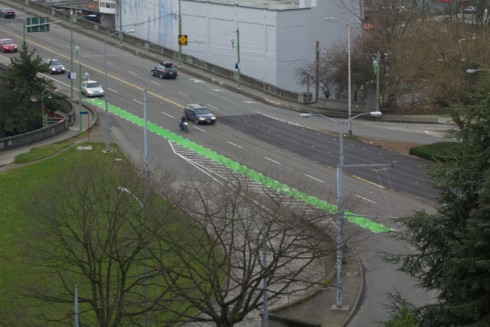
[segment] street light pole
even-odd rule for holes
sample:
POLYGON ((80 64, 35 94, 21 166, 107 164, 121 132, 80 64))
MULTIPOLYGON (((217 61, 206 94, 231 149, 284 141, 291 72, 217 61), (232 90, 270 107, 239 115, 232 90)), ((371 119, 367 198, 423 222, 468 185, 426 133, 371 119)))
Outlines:
POLYGON ((83 128, 81 114, 81 105, 82 101, 81 92, 81 75, 82 67, 81 62, 79 58, 79 55, 80 47, 77 45, 75 48, 77 59, 79 65, 78 80, 78 85, 79 91, 78 98, 79 124, 79 130, 81 134, 83 128))
MULTIPOLYGON (((335 20, 347 25, 347 31, 348 61, 348 120, 347 118, 348 124, 348 137, 352 137, 353 133, 352 132, 352 118, 351 120, 352 114, 352 92, 351 69, 351 32, 350 23, 338 18, 332 17, 328 17, 324 20, 335 20)), ((376 111, 379 111, 379 108, 376 108, 376 111)))
MULTIPOLYGON (((144 327, 148 327, 147 301, 148 287, 148 281, 146 280, 147 274, 147 256, 146 233, 146 218, 147 220, 146 208, 137 196, 130 191, 126 187, 118 186, 118 191, 125 192, 131 195, 137 201, 140 206, 144 211, 144 228, 143 235, 144 241, 143 239, 144 245, 144 304, 144 327)), ((147 191, 145 183, 145 198, 147 191)))
MULTIPOLYGON (((179 38, 182 34, 182 25, 181 6, 181 0, 179 0, 178 3, 179 8, 178 11, 178 21, 179 27, 178 25, 179 31, 179 38)), ((179 67, 181 67, 182 63, 182 45, 180 41, 179 43, 179 67)))
MULTIPOLYGON (((106 91, 104 95, 105 107, 105 118, 104 122, 105 134, 105 151, 108 152, 110 151, 109 140, 109 120, 108 97, 109 92, 108 81, 107 58, 107 42, 109 37, 115 34, 120 33, 124 31, 117 31, 110 34, 107 34, 104 39, 104 86, 106 91)), ((132 29, 123 32, 126 33, 134 33, 135 30, 132 29)))
POLYGON ((380 93, 380 70, 381 64, 380 59, 380 54, 379 50, 378 50, 374 59, 373 60, 373 66, 376 77, 376 102, 375 100, 376 106, 376 111, 379 111, 380 93))
POLYGON ((302 117, 317 116, 326 118, 339 126, 339 164, 337 167, 337 202, 336 225, 336 235, 337 267, 337 299, 335 307, 338 309, 342 309, 342 264, 344 240, 343 237, 343 225, 345 217, 344 198, 344 132, 344 123, 348 123, 354 119, 364 115, 370 115, 377 118, 383 114, 377 110, 372 112, 359 114, 345 120, 339 120, 320 114, 301 114, 302 117))

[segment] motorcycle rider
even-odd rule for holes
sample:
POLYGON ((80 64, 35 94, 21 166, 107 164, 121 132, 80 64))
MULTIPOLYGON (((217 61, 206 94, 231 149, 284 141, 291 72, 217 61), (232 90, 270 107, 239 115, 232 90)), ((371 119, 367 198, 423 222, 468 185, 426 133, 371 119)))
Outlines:
POLYGON ((182 130, 184 126, 184 123, 188 121, 187 120, 185 116, 186 115, 182 116, 180 121, 179 124, 180 129, 182 130))

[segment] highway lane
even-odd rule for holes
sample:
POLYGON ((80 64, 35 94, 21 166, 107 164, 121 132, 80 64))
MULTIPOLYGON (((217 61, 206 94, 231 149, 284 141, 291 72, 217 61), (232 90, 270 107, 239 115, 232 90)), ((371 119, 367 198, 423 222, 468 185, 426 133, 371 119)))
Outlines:
MULTIPOLYGON (((142 102, 143 98, 142 86, 146 83, 149 87, 149 120, 172 131, 177 132, 177 121, 182 112, 181 106, 186 103, 195 102, 210 104, 216 108, 217 113, 224 122, 230 117, 261 113, 287 121, 293 121, 299 114, 289 112, 257 102, 208 83, 200 82, 192 76, 181 74, 176 81, 162 81, 150 76, 149 70, 155 63, 126 53, 117 47, 108 47, 109 58, 110 88, 118 93, 109 90, 110 103, 117 105, 141 117, 143 110, 142 102)), ((225 123, 220 122, 215 126, 196 126, 191 123, 191 131, 186 137, 258 171, 332 203, 335 202, 335 171, 322 165, 324 151, 330 151, 334 159, 338 146, 334 145, 325 150, 320 148, 327 136, 319 133, 312 144, 318 151, 314 151, 320 158, 296 154, 281 146, 271 146, 270 140, 264 141, 257 140, 256 136, 240 132, 225 123)), ((429 206, 369 183, 362 182, 357 179, 347 178, 345 182, 347 205, 350 210, 366 215, 393 228, 397 228, 391 217, 409 214, 415 209, 432 210, 429 206)), ((168 141, 151 133, 149 139, 150 159, 153 170, 162 167, 176 172, 184 180, 195 168, 175 155, 168 141)), ((103 83, 103 43, 76 34, 76 44, 80 44, 82 61, 92 77, 103 83)), ((133 159, 142 158, 142 145, 143 135, 140 127, 111 115, 111 128, 123 139, 122 146, 133 154, 133 159)), ((50 48, 38 47, 38 52, 48 57, 59 57, 63 54, 64 62, 68 67, 66 57, 69 33, 61 28, 55 28, 56 38, 43 39, 40 34, 29 34, 28 39, 33 43, 45 42, 50 48)), ((380 284, 392 277, 399 281, 407 293, 416 292, 412 289, 413 284, 397 275, 391 267, 374 262, 372 269, 367 270, 367 278, 371 284, 380 284), (383 272, 378 271, 383 266, 383 272)), ((368 249, 378 249, 381 245, 396 249, 394 245, 389 243, 385 235, 372 236, 369 232, 353 245, 368 249)), ((381 288, 371 287, 366 294, 367 299, 380 299, 375 303, 386 303, 386 296, 381 288)), ((382 319, 386 314, 382 312, 373 313, 371 307, 363 304, 358 315, 365 313, 372 319, 382 319)), ((364 264, 368 263, 378 257, 375 252, 362 251, 361 256, 364 264)), ((284 133, 291 132, 289 124, 280 123, 276 130, 284 133)), ((66 91, 66 76, 52 76, 65 86, 61 87, 66 91)), ((345 232, 359 235, 353 227, 345 232)), ((305 130, 294 130, 295 134, 309 133, 305 130)), ((305 125, 318 122, 320 120, 309 120, 305 125)), ((331 130, 336 131, 336 125, 331 130)))
MULTIPOLYGON (((345 165, 393 164, 394 168, 390 169, 355 168, 346 168, 346 173, 351 174, 393 190, 397 192, 401 192, 424 199, 435 199, 437 194, 427 182, 428 177, 424 170, 432 164, 428 161, 416 158, 405 156, 358 141, 351 139, 344 138, 344 147, 345 165)), ((333 136, 320 133, 310 130, 303 130, 295 125, 287 124, 258 114, 254 115, 224 117, 221 122, 237 130, 278 147, 298 154, 328 166, 337 167, 339 160, 339 144, 338 135, 333 136)))

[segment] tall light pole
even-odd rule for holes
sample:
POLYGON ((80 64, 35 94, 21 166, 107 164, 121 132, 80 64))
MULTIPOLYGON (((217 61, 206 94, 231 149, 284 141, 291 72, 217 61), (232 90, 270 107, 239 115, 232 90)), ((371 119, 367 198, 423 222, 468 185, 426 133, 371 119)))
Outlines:
MULTIPOLYGON (((240 86, 240 41, 239 37, 240 33, 239 34, 239 30, 237 27, 236 34, 237 38, 236 41, 237 57, 237 61, 235 64, 235 68, 237 71, 237 87, 239 90, 240 86)), ((235 41, 233 38, 231 41, 232 45, 232 49, 235 49, 235 41)))
POLYGON ((73 51, 74 50, 73 43, 73 14, 72 1, 74 0, 70 0, 69 4, 70 8, 70 96, 72 100, 73 98, 73 80, 71 74, 72 73, 74 68, 73 51))
POLYGON ((380 71, 381 63, 380 61, 381 59, 379 50, 378 50, 373 60, 373 66, 376 77, 376 102, 375 100, 376 106, 376 111, 379 111, 380 95, 380 71))
MULTIPOLYGON (((333 17, 328 17, 324 19, 327 20, 335 20, 347 25, 347 31, 348 61, 348 120, 347 118, 348 124, 348 136, 350 137, 353 135, 352 130, 351 118, 352 116, 352 100, 351 89, 352 85, 351 78, 351 42, 350 23, 341 19, 333 17)), ((378 108, 375 110, 378 111, 378 108)))
POLYGON ((83 128, 81 114, 81 106, 82 100, 81 93, 81 81, 82 75, 81 77, 82 66, 81 62, 79 58, 80 47, 77 45, 75 48, 77 60, 79 65, 78 80, 78 86, 79 90, 78 94, 78 98, 79 124, 79 130, 81 134, 83 128))
MULTIPOLYGON (((106 91, 104 95, 105 105, 105 119, 104 123, 105 131, 105 152, 109 152, 110 148, 109 143, 109 121, 108 96, 109 92, 108 83, 107 60, 107 41, 109 37, 120 32, 123 33, 123 31, 117 31, 112 33, 105 36, 104 43, 104 86, 106 91)), ((133 33, 136 31, 133 29, 124 31, 124 33, 133 33)))
MULTIPOLYGON (((178 3, 179 8, 178 11, 178 21, 179 27, 178 25, 179 31, 179 38, 181 34, 182 36, 182 25, 181 6, 181 0, 179 0, 178 3)), ((182 45, 180 41, 179 42, 179 67, 181 67, 182 63, 182 45)))
MULTIPOLYGON (((148 283, 146 279, 147 275, 147 256, 146 233, 146 208, 137 196, 130 191, 126 187, 118 186, 118 191, 125 192, 131 195, 138 203, 143 210, 145 210, 144 215, 144 228, 143 235, 144 241, 143 239, 144 245, 144 326, 147 327, 148 325, 147 302, 148 287, 148 283)), ((146 181, 145 184, 145 198, 147 190, 146 187, 146 181)))
POLYGON ((344 124, 349 122, 358 117, 365 115, 370 115, 374 117, 378 117, 382 115, 382 112, 377 111, 366 113, 362 113, 349 118, 345 120, 339 120, 320 114, 301 114, 302 117, 317 116, 326 118, 339 126, 339 164, 337 167, 337 202, 336 225, 336 235, 337 267, 337 295, 336 308, 338 309, 342 308, 342 262, 344 241, 343 238, 343 225, 345 216, 344 201, 344 132, 344 124))

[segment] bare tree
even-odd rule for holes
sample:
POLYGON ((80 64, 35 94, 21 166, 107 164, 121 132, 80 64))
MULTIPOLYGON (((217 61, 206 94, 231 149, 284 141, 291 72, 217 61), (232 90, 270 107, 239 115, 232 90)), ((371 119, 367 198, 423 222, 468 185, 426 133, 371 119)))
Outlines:
POLYGON ((49 274, 57 286, 48 288, 37 285, 34 294, 46 304, 50 304, 47 319, 72 325, 73 317, 74 286, 78 284, 80 308, 79 318, 82 326, 101 326, 142 325, 144 317, 171 324, 178 316, 163 315, 167 304, 166 299, 169 290, 162 287, 159 281, 159 271, 152 270, 147 261, 146 250, 150 245, 161 241, 161 231, 172 225, 173 210, 156 196, 151 182, 146 191, 141 178, 126 161, 116 161, 110 156, 102 160, 92 159, 78 163, 70 164, 65 173, 61 172, 54 185, 47 185, 30 214, 38 228, 35 236, 44 241, 44 245, 35 252, 45 273, 49 274), (152 228, 150 234, 148 226, 152 228))
POLYGON ((221 183, 214 181, 194 181, 182 187, 176 187, 171 178, 154 176, 146 186, 134 168, 123 161, 115 161, 109 158, 71 164, 53 185, 45 187, 44 193, 36 201, 35 209, 30 213, 37 228, 35 237, 43 240, 43 247, 35 250, 36 262, 40 262, 41 271, 50 275, 53 283, 46 287, 34 285, 35 296, 46 306, 45 322, 71 324, 73 317, 74 286, 78 285, 80 308, 79 318, 82 326, 142 326, 146 321, 158 325, 170 325, 185 318, 191 321, 212 322, 219 326, 232 326, 257 314, 264 304, 273 305, 285 299, 311 290, 315 286, 326 283, 318 269, 310 269, 321 264, 321 258, 334 252, 336 248, 330 236, 314 225, 319 222, 331 225, 331 217, 326 212, 309 206, 288 196, 256 184, 252 187, 238 179, 221 183))
POLYGON ((321 257, 335 250, 335 245, 314 227, 315 222, 330 218, 323 212, 314 210, 305 205, 300 206, 289 197, 264 188, 252 188, 237 179, 226 183, 193 182, 181 188, 175 193, 165 195, 169 200, 188 215, 188 231, 185 245, 173 234, 168 235, 170 251, 176 255, 174 265, 166 265, 161 249, 152 250, 152 259, 156 264, 160 263, 169 289, 174 289, 176 298, 189 303, 200 314, 186 315, 190 321, 211 322, 218 326, 232 326, 239 322, 250 319, 250 312, 262 309, 265 290, 267 290, 267 303, 273 304, 283 298, 296 294, 322 282, 322 276, 312 275, 311 265, 318 264, 321 257), (198 251, 190 251, 194 244, 200 244, 198 251))

